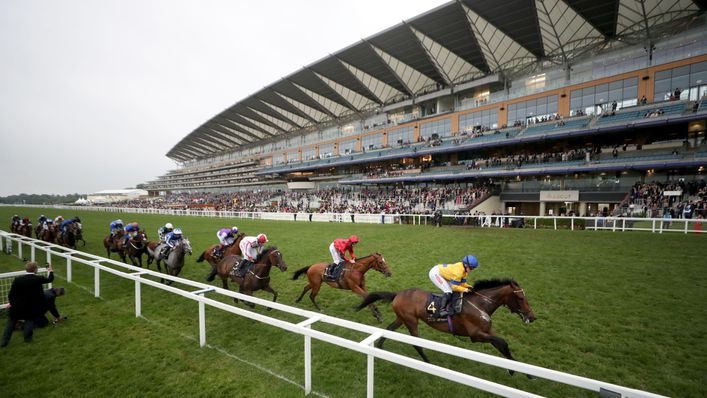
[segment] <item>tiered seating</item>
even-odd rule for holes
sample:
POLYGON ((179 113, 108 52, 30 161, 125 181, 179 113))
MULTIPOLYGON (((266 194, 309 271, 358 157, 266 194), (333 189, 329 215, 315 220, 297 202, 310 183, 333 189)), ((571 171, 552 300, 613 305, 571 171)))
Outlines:
POLYGON ((603 116, 598 119, 597 125, 612 124, 644 119, 651 112, 657 111, 660 109, 664 110, 661 117, 683 113, 686 108, 686 103, 683 101, 679 102, 665 103, 649 107, 645 107, 641 109, 618 112, 614 115, 603 116))
POLYGON ((554 121, 541 124, 537 124, 529 127, 523 132, 522 136, 529 136, 553 132, 554 131, 580 129, 587 126, 592 118, 585 117, 587 118, 579 118, 567 119, 563 125, 558 125, 558 121, 554 121))

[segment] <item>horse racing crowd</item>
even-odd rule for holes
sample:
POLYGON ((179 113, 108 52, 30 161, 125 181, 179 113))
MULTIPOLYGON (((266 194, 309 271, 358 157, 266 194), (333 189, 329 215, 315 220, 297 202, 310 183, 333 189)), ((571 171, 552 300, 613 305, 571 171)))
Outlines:
POLYGON ((636 183, 632 188, 628 200, 628 215, 634 215, 642 214, 647 217, 680 218, 686 219, 707 217, 707 184, 704 179, 687 182, 683 180, 666 182, 636 183))
POLYGON ((408 188, 369 189, 357 190, 341 188, 328 188, 305 192, 291 191, 268 191, 221 193, 206 193, 174 194, 161 197, 116 202, 108 205, 114 207, 145 208, 211 208, 222 211, 306 212, 326 213, 325 212, 378 214, 382 212, 390 214, 430 214, 438 210, 451 210, 468 209, 487 195, 491 188, 487 186, 480 187, 408 188))

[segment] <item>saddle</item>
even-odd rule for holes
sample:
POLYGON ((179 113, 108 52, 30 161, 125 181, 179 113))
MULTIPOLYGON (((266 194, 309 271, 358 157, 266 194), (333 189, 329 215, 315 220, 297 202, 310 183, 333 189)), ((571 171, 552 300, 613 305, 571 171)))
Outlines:
POLYGON ((240 278, 244 278, 247 272, 253 268, 255 264, 249 261, 246 265, 239 267, 240 262, 235 263, 230 273, 232 276, 240 278))
POLYGON ((329 282, 337 282, 343 273, 343 271, 346 267, 346 264, 340 267, 333 263, 327 267, 322 280, 329 282))
MULTIPOLYGON (((448 316, 440 316, 439 313, 444 307, 444 294, 430 293, 426 302, 426 307, 428 319, 433 320, 446 320, 448 316)), ((451 300, 453 312, 449 316, 462 312, 463 301, 462 303, 463 293, 453 292, 451 300)))

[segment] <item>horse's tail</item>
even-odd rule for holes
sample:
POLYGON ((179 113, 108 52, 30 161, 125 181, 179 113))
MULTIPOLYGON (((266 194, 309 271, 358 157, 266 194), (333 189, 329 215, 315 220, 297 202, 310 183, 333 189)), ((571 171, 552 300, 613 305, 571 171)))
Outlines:
POLYGON ((379 300, 384 300, 382 301, 390 302, 396 297, 397 293, 393 292, 372 292, 367 295, 359 305, 354 307, 355 310, 358 311, 367 306, 379 300))
POLYGON ((307 267, 302 268, 294 272, 292 279, 292 280, 296 280, 302 274, 307 272, 310 267, 311 266, 307 266, 307 267))
POLYGON ((197 262, 203 262, 205 260, 205 256, 206 252, 205 250, 199 257, 196 261, 197 262))

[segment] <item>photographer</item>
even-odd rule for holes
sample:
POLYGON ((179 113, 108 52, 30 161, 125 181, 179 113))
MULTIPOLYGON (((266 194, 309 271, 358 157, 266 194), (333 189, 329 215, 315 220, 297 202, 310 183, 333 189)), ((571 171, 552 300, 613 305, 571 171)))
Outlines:
POLYGON ((47 310, 47 304, 42 285, 53 281, 54 277, 52 266, 47 264, 48 277, 37 275, 38 265, 36 262, 28 262, 25 267, 27 274, 17 277, 12 284, 8 296, 10 305, 8 318, 2 338, 0 343, 0 347, 6 347, 8 344, 17 321, 24 320, 23 333, 25 342, 31 342, 35 325, 35 319, 43 315, 47 310))
MULTIPOLYGON (((68 317, 60 315, 56 306, 56 298, 64 295, 66 290, 62 287, 57 288, 45 289, 44 291, 44 295, 46 302, 46 309, 54 318, 51 323, 55 324, 61 322, 69 318, 68 317)), ((35 328, 41 328, 46 327, 49 323, 49 321, 45 315, 41 315, 41 316, 35 319, 35 328)))

